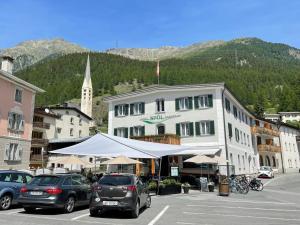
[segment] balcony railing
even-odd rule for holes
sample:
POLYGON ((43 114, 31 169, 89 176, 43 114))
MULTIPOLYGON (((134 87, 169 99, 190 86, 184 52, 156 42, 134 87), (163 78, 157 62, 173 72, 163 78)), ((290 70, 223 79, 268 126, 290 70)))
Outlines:
POLYGON ((276 146, 264 144, 260 144, 259 146, 258 144, 258 151, 261 152, 274 152, 276 153, 281 152, 281 148, 280 146, 276 146))
MULTIPOLYGON (((30 160, 31 164, 33 162, 42 162, 42 155, 32 155, 30 156, 30 160)), ((43 155, 43 160, 45 163, 48 159, 48 155, 43 155)))
POLYGON ((180 143, 180 137, 176 135, 172 134, 165 134, 161 135, 156 135, 138 136, 132 136, 129 138, 142 141, 153 142, 167 144, 174 144, 179 145, 180 143))
POLYGON ((275 130, 268 128, 256 126, 252 126, 254 127, 251 127, 252 134, 253 133, 264 135, 279 137, 279 132, 276 130, 275 130))
POLYGON ((35 128, 50 129, 50 124, 49 123, 39 122, 33 122, 33 127, 35 128))
POLYGON ((48 139, 39 139, 33 138, 31 142, 32 146, 47 146, 49 142, 48 139))

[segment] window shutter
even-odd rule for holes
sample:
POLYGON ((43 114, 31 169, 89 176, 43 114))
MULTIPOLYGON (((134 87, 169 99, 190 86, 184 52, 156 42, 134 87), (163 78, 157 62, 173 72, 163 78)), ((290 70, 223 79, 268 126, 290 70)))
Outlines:
POLYGON ((193 109, 193 98, 192 97, 188 97, 188 109, 193 109))
POLYGON ((199 109, 199 96, 196 96, 195 95, 194 100, 195 109, 199 109))
POLYGON ((117 136, 117 128, 115 128, 114 131, 114 136, 117 136))
POLYGON ((200 126, 200 122, 195 122, 195 127, 196 135, 199 136, 201 135, 200 126))
POLYGON ((210 134, 215 134, 214 121, 210 121, 210 134))
POLYGON ((230 123, 228 123, 228 126, 229 138, 231 138, 233 134, 232 133, 232 124, 230 123))
POLYGON ((5 161, 9 160, 10 150, 10 144, 6 144, 5 146, 4 157, 4 161, 5 161))
POLYGON ((180 127, 180 123, 176 123, 176 135, 181 136, 180 127))
POLYGON ((179 100, 181 100, 177 98, 176 100, 175 98, 175 108, 177 112, 180 108, 179 107, 179 100))
POLYGON ((13 116, 11 112, 9 112, 8 115, 8 127, 11 129, 13 129, 13 116))
POLYGON ((20 131, 24 131, 24 124, 25 126, 24 116, 22 115, 20 115, 20 122, 19 129, 20 131))
POLYGON ((135 128, 131 127, 130 128, 130 136, 133 136, 133 129, 135 128))
POLYGON ((125 138, 128 138, 128 128, 124 128, 125 130, 125 138))
POLYGON ((115 111, 114 114, 116 118, 118 115, 118 106, 117 104, 114 108, 115 111))
POLYGON ((129 110, 129 105, 127 103, 125 106, 125 115, 128 116, 129 110))
POLYGON ((134 104, 130 104, 130 115, 133 115, 134 114, 133 110, 134 106, 134 104))
POLYGON ((23 152, 22 146, 18 145, 17 150, 16 158, 19 162, 20 161, 22 160, 22 156, 23 152))
POLYGON ((141 128, 141 136, 145 136, 145 126, 144 126, 142 127, 141 128))
POLYGON ((145 112, 145 103, 143 101, 141 104, 141 113, 144 114, 145 112))
POLYGON ((208 95, 208 105, 209 107, 213 107, 213 96, 212 95, 208 95))
POLYGON ((189 125, 189 133, 190 135, 188 136, 194 136, 194 129, 193 122, 190 122, 189 125))

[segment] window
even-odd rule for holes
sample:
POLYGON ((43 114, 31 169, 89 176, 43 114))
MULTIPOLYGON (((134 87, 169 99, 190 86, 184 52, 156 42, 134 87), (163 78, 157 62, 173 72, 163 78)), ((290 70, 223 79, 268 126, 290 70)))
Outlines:
POLYGON ((232 133, 232 124, 230 123, 228 123, 228 132, 229 138, 232 138, 233 134, 232 133))
POLYGON ((57 128, 57 133, 59 133, 60 134, 62 129, 58 127, 57 128))
POLYGON ((240 155, 238 155, 238 163, 239 171, 241 171, 241 166, 240 155))
POLYGON ((141 102, 142 103, 136 103, 130 104, 130 115, 137 115, 144 114, 145 103, 141 102))
POLYGON ((89 158, 89 162, 92 163, 93 163, 93 158, 89 158))
POLYGON ((164 99, 157 99, 156 102, 156 112, 165 112, 165 106, 164 99))
POLYGON ((240 138, 239 135, 239 131, 236 127, 235 129, 235 132, 236 142, 239 142, 240 138))
POLYGON ((230 102, 226 97, 225 100, 225 107, 228 113, 229 111, 230 113, 231 107, 230 106, 230 102))
POLYGON ((196 134, 197 136, 214 135, 215 133, 214 125, 214 121, 200 121, 195 123, 196 134))
POLYGON ((247 133, 247 138, 248 146, 250 146, 250 142, 249 135, 247 133))
POLYGON ((184 123, 177 123, 176 126, 176 134, 182 137, 192 136, 194 135, 193 124, 192 122, 186 122, 184 123))
POLYGON ((242 158, 243 164, 243 168, 245 171, 245 156, 243 154, 242 158))
POLYGON ((203 95, 199 96, 195 96, 194 99, 195 109, 201 109, 206 108, 213 107, 212 95, 203 95))
POLYGON ((21 90, 17 88, 15 92, 15 101, 21 103, 22 101, 22 90, 21 90))
POLYGON ((80 117, 79 122, 80 127, 82 124, 82 119, 80 117))
POLYGON ((241 112, 239 111, 238 110, 239 120, 241 123, 241 112))
POLYGON ((244 142, 242 132, 241 130, 240 132, 241 144, 245 143, 244 142))
POLYGON ((162 135, 165 134, 165 125, 164 124, 161 124, 157 125, 157 133, 158 135, 162 135))
POLYGON ((133 126, 135 127, 130 127, 130 136, 144 136, 145 134, 145 127, 143 126, 133 126))
POLYGON ((230 153, 230 164, 233 165, 233 155, 234 154, 230 153))
POLYGON ((114 131, 114 135, 116 136, 128 138, 128 128, 124 127, 120 127, 122 128, 115 128, 114 131))
POLYGON ((116 117, 121 116, 126 116, 128 115, 128 111, 129 105, 127 104, 123 104, 121 105, 116 105, 115 108, 115 115, 116 117))
POLYGON ((247 139, 246 141, 246 135, 247 134, 243 133, 244 137, 244 144, 247 145, 247 141, 246 143, 247 139))
POLYGON ((238 115, 236 106, 233 106, 233 110, 234 116, 236 119, 238 115))
POLYGON ((33 131, 32 134, 32 138, 35 139, 43 139, 43 132, 33 131))
POLYGON ((79 137, 81 137, 82 133, 81 129, 80 131, 79 129, 79 137))
POLYGON ((66 115, 69 115, 69 111, 66 111, 66 115))
POLYGON ((41 122, 42 123, 44 119, 43 117, 39 116, 34 116, 33 118, 33 122, 41 122))
POLYGON ((11 182, 20 183, 26 183, 24 182, 25 180, 22 175, 23 174, 12 173, 11 176, 11 182))
POLYGON ((70 136, 73 136, 73 128, 71 128, 70 131, 70 136))
POLYGON ((70 124, 74 124, 74 118, 72 116, 70 119, 70 124))
POLYGON ((68 185, 72 185, 71 177, 66 177, 63 183, 63 185, 70 186, 68 185))
POLYGON ((21 161, 22 155, 22 148, 19 144, 15 143, 9 143, 11 144, 6 144, 5 147, 4 161, 21 161))
POLYGON ((10 112, 8 116, 8 128, 12 130, 19 131, 24 131, 24 126, 25 122, 23 116, 23 115, 17 113, 11 112, 10 112))
POLYGON ((179 98, 175 99, 175 105, 176 111, 180 110, 184 110, 193 109, 193 104, 192 97, 182 97, 184 98, 179 98))

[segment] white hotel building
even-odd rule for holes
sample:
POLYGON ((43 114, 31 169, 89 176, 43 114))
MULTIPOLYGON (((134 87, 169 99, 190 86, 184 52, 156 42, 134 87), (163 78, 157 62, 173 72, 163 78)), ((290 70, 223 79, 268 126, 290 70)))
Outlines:
POLYGON ((217 149, 219 154, 225 162, 227 158, 230 164, 235 166, 235 174, 254 173, 259 166, 259 155, 256 148, 253 144, 251 132, 251 125, 253 116, 233 95, 223 83, 216 83, 214 84, 180 85, 174 86, 168 86, 162 85, 149 87, 144 89, 129 93, 108 97, 104 100, 109 103, 108 128, 108 134, 126 137, 135 136, 167 134, 176 134, 180 136, 182 145, 199 146, 199 149, 217 149), (228 151, 228 155, 226 158, 226 145, 228 151))

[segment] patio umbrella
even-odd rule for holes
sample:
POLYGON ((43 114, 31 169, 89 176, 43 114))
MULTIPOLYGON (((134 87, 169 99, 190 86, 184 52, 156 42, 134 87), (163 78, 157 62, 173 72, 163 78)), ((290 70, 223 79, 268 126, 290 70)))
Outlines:
POLYGON ((102 164, 111 165, 121 165, 121 173, 122 171, 122 165, 126 165, 139 164, 143 164, 143 163, 137 160, 131 159, 125 156, 119 156, 117 157, 103 162, 102 164))
POLYGON ((79 165, 84 167, 88 167, 92 165, 91 163, 87 162, 86 162, 78 157, 73 155, 69 156, 63 157, 62 158, 55 160, 54 159, 54 163, 66 164, 71 165, 71 169, 72 171, 72 166, 75 165, 79 165))

